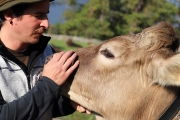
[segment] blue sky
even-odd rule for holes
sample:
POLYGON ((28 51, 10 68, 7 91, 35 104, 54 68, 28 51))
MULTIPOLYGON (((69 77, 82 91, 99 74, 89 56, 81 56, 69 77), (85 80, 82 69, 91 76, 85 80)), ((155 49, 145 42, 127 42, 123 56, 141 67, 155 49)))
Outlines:
MULTIPOLYGON (((50 8, 50 13, 48 15, 50 24, 54 24, 60 21, 60 16, 61 18, 62 13, 64 10, 64 6, 57 5, 55 4, 56 5, 51 5, 50 8)), ((57 1, 59 0, 54 0, 57 1)))
MULTIPOLYGON (((55 5, 51 5, 50 8, 50 13, 48 15, 50 24, 54 24, 59 22, 62 21, 62 13, 65 9, 65 6, 60 5, 62 6, 56 4, 55 5)), ((78 0, 78 2, 83 3, 89 0, 78 0)), ((55 2, 58 2, 60 0, 55 0, 55 2)))

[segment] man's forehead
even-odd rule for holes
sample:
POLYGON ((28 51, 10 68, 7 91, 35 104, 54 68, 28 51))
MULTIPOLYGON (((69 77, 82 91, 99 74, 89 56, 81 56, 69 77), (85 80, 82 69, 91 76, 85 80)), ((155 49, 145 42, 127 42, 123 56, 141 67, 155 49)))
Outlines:
POLYGON ((41 14, 48 14, 49 12, 50 3, 45 1, 41 1, 43 2, 39 2, 31 4, 25 11, 27 13, 41 14))

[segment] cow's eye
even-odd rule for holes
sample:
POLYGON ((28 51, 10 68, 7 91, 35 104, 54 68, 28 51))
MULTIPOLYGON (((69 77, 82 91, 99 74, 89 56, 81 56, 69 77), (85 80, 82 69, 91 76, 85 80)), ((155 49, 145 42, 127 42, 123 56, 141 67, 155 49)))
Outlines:
POLYGON ((100 53, 106 57, 109 58, 114 58, 114 55, 107 49, 103 50, 101 50, 100 53))

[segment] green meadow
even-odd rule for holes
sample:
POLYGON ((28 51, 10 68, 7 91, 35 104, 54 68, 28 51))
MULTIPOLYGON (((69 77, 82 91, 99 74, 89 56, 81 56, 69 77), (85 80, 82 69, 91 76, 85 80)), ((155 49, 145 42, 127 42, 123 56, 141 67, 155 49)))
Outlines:
MULTIPOLYGON (((65 40, 59 40, 53 39, 51 40, 50 40, 49 44, 51 44, 63 51, 72 50, 76 49, 79 47, 68 46, 65 40)), ((88 45, 88 43, 84 42, 74 41, 72 42, 83 47, 87 47, 88 45)))

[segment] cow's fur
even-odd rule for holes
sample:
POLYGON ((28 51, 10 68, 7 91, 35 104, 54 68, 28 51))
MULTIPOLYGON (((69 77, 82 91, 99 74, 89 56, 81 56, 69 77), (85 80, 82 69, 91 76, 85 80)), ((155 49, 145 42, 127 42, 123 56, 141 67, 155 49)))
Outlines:
POLYGON ((161 23, 143 30, 141 33, 130 35, 119 36, 111 39, 105 42, 100 45, 76 50, 76 51, 79 56, 80 64, 75 74, 71 76, 69 80, 64 85, 62 89, 62 93, 71 99, 81 104, 81 105, 98 114, 97 120, 157 120, 174 99, 179 90, 178 86, 180 86, 180 53, 176 52, 179 46, 178 37, 173 27, 168 22, 161 22, 161 23))

